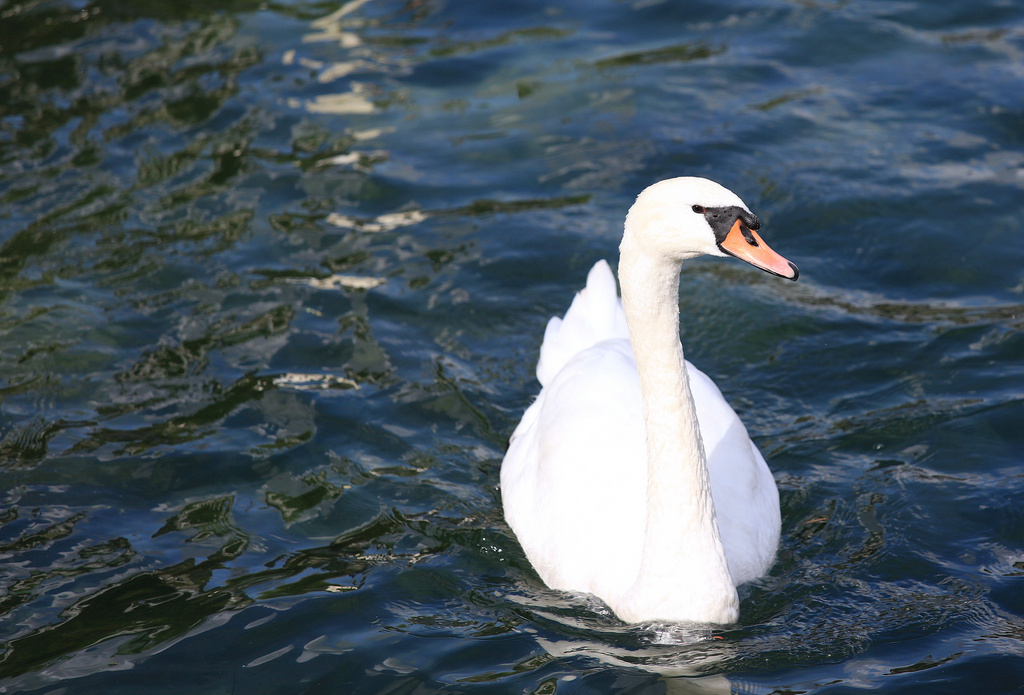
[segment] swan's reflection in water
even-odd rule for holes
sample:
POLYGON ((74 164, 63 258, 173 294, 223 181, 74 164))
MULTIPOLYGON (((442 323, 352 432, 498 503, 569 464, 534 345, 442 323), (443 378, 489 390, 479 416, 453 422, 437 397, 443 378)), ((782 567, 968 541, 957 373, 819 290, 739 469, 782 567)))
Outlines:
POLYGON ((732 679, 719 673, 738 655, 733 641, 711 626, 690 624, 652 623, 633 625, 620 622, 605 604, 593 596, 558 592, 542 587, 530 587, 531 591, 508 596, 528 613, 533 626, 526 631, 536 632, 536 643, 554 659, 588 658, 610 667, 632 669, 659 675, 665 685, 666 693, 683 695, 722 694, 763 695, 771 690, 732 679))

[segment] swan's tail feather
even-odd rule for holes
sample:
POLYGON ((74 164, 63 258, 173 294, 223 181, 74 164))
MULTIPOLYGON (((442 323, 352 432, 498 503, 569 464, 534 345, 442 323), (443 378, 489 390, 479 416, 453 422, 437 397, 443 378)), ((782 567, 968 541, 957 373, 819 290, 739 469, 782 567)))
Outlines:
POLYGON ((606 260, 596 262, 588 274, 586 287, 576 295, 569 309, 563 318, 553 317, 547 325, 537 367, 537 379, 544 385, 559 372, 575 354, 602 341, 615 338, 629 338, 624 313, 618 294, 614 275, 606 260))

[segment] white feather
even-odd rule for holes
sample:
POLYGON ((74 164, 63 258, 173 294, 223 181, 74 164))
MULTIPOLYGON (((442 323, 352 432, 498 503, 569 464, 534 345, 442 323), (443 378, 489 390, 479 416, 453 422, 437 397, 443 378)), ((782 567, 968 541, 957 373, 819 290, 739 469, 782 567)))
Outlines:
MULTIPOLYGON (((505 516, 542 580, 552 588, 596 594, 628 621, 661 619, 729 622, 736 619, 736 585, 763 575, 773 562, 780 531, 779 495, 770 471, 742 423, 712 380, 678 355, 686 374, 676 374, 693 397, 689 416, 684 394, 669 393, 649 426, 695 419, 692 440, 698 426, 703 448, 687 454, 687 437, 672 432, 664 445, 658 434, 649 434, 641 378, 630 337, 631 331, 649 364, 667 364, 665 378, 671 383, 673 361, 657 341, 658 332, 673 331, 678 346, 678 322, 668 327, 641 318, 647 308, 633 309, 629 326, 609 264, 599 260, 563 318, 552 318, 547 327, 536 373, 543 388, 515 430, 500 473, 505 516), (714 506, 710 516, 687 513, 691 505, 714 506), (727 572, 714 568, 724 554, 727 572), (666 490, 680 491, 664 500, 659 496, 666 490), (649 441, 660 452, 648 458, 649 441), (675 468, 695 471, 676 477, 675 468)), ((695 229, 676 234, 677 256, 688 257, 691 248, 706 245, 710 228, 688 208, 710 184, 717 205, 740 200, 715 184, 698 179, 676 179, 670 211, 652 209, 665 202, 642 195, 631 211, 623 244, 623 262, 632 268, 647 262, 641 247, 656 248, 665 240, 643 238, 657 233, 664 213, 678 214, 695 229)), ((655 304, 658 272, 633 274, 634 291, 655 304)), ((677 294, 679 259, 662 264, 663 259, 650 262, 674 277, 677 294)), ((652 392, 659 389, 660 372, 647 378, 652 392)), ((678 297, 673 295, 671 309, 678 315, 678 297)), ((649 392, 648 409, 658 400, 649 392)))

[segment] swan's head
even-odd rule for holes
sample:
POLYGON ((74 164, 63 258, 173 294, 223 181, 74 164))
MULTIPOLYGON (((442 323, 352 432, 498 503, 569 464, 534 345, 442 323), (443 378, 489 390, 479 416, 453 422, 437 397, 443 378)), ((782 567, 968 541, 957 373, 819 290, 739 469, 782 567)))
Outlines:
POLYGON ((680 177, 660 181, 644 190, 630 209, 626 219, 623 245, 632 245, 643 253, 679 262, 700 255, 733 256, 765 271, 795 281, 799 275, 798 267, 772 250, 757 233, 761 223, 737 195, 713 181, 696 177, 680 177))

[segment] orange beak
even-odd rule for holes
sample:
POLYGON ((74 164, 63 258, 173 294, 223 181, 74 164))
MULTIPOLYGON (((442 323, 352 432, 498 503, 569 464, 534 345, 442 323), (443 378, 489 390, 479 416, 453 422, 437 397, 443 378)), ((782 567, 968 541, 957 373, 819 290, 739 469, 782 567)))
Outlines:
POLYGON ((745 226, 738 218, 723 241, 718 245, 724 252, 772 274, 795 281, 799 276, 799 271, 796 265, 786 259, 771 249, 756 232, 745 226))

